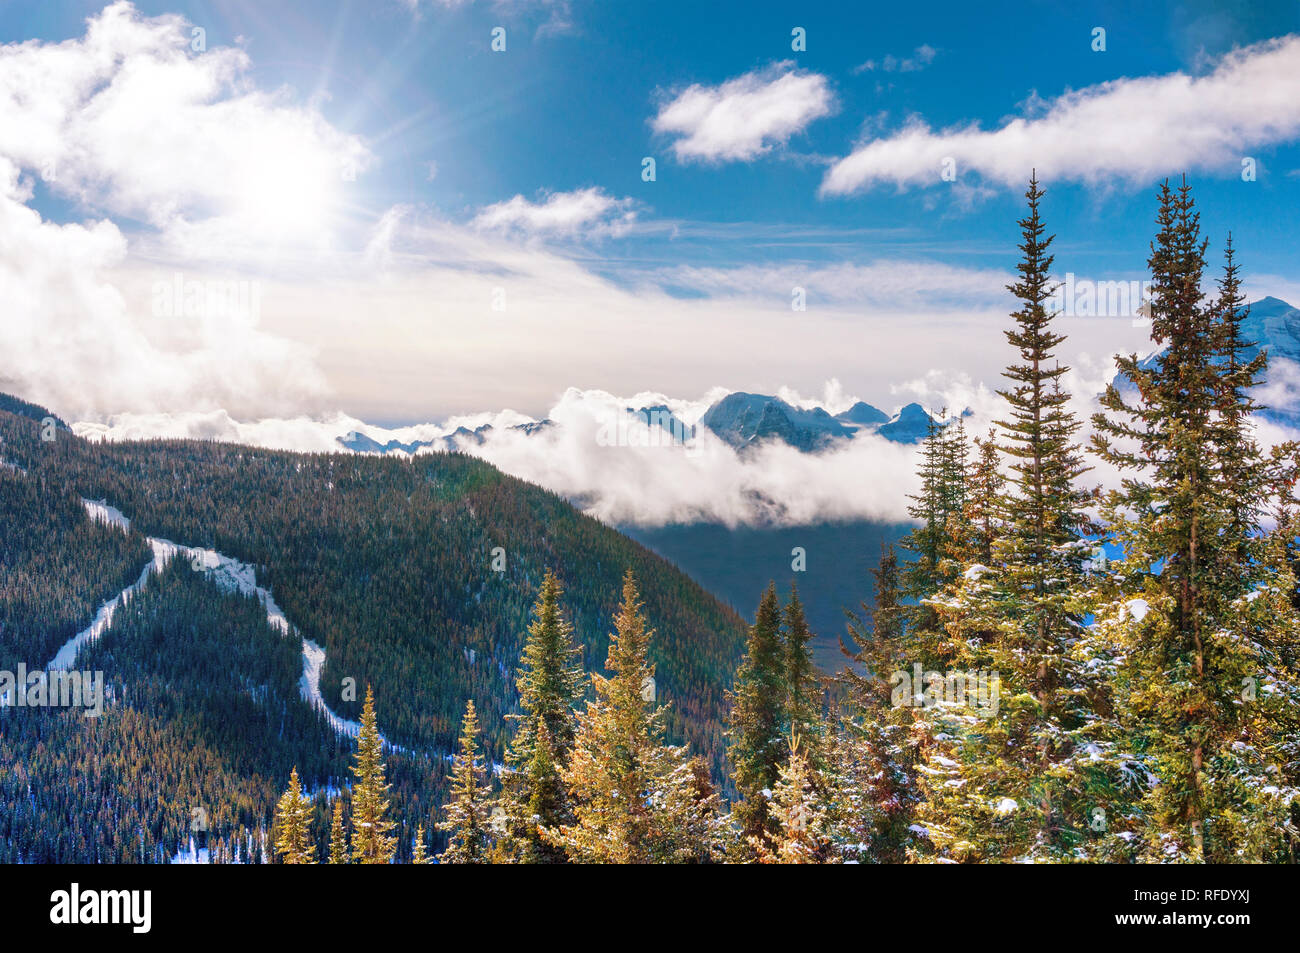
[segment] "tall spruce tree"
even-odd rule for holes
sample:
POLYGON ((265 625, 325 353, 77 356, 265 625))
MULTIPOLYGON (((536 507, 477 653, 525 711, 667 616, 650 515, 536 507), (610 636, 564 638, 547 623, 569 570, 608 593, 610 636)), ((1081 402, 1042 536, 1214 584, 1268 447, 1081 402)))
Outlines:
POLYGON ((911 706, 894 696, 895 673, 908 667, 904 625, 907 609, 900 602, 900 567, 894 547, 883 548, 878 566, 874 570, 874 606, 863 604, 861 615, 848 613, 848 631, 858 650, 852 654, 841 644, 842 651, 855 663, 839 675, 847 694, 839 735, 831 753, 833 794, 832 803, 833 836, 846 859, 884 863, 903 863, 914 838, 913 825, 917 800, 916 768, 918 753, 911 706))
POLYGON ((349 853, 344 826, 343 804, 341 798, 336 798, 334 803, 330 831, 328 864, 346 864, 350 862, 349 853))
POLYGON ((796 587, 792 582, 790 596, 783 613, 784 627, 786 686, 786 717, 785 726, 790 736, 799 739, 803 755, 815 773, 824 767, 824 747, 825 723, 823 717, 823 695, 820 677, 813 662, 809 645, 813 635, 808 625, 796 587))
POLYGON ((288 787, 277 803, 274 822, 276 831, 274 845, 276 854, 287 864, 310 864, 315 862, 315 846, 310 831, 311 801, 303 796, 295 766, 292 770, 288 787))
POLYGON ((460 740, 460 753, 454 756, 453 778, 450 800, 443 805, 444 819, 437 824, 438 829, 449 834, 448 847, 439 855, 440 863, 481 864, 488 862, 489 844, 489 819, 491 787, 486 781, 486 768, 480 759, 478 745, 479 726, 473 700, 468 700, 464 716, 460 740))
POLYGON ((383 758, 383 741, 378 729, 373 689, 367 686, 352 773, 355 779, 352 795, 352 855, 354 862, 365 864, 390 864, 395 856, 397 840, 392 832, 396 824, 390 819, 388 794, 390 786, 386 780, 383 758))
POLYGON ((1251 427, 1253 415, 1262 409, 1254 397, 1254 390, 1261 382, 1267 366, 1267 353, 1245 338, 1243 327, 1249 312, 1242 289, 1232 238, 1230 233, 1225 242, 1223 273, 1218 282, 1218 295, 1210 305, 1215 343, 1216 361, 1220 379, 1218 413, 1211 421, 1211 448, 1215 456, 1219 482, 1235 490, 1228 498, 1228 536, 1238 544, 1237 562, 1245 562, 1259 558, 1258 546, 1252 551, 1252 541, 1259 539, 1258 526, 1268 500, 1275 495, 1282 475, 1260 451, 1251 427))
POLYGON ((647 655, 654 631, 647 627, 635 578, 628 569, 606 661, 607 677, 596 674, 592 677, 595 697, 581 713, 569 766, 562 773, 573 807, 573 822, 544 830, 542 836, 565 850, 570 860, 587 863, 656 863, 674 855, 682 846, 664 795, 685 760, 684 752, 664 744, 664 707, 655 703, 654 667, 647 655))
POLYGON ((1202 287, 1206 245, 1186 179, 1175 191, 1166 181, 1160 188, 1156 235, 1148 262, 1152 277, 1151 334, 1158 353, 1140 363, 1134 354, 1116 361, 1132 388, 1108 387, 1097 416, 1094 448, 1101 458, 1127 474, 1122 487, 1109 495, 1105 512, 1125 553, 1108 599, 1097 608, 1098 627, 1113 641, 1119 658, 1116 694, 1121 714, 1147 769, 1159 782, 1141 791, 1142 857, 1151 860, 1224 861, 1261 859, 1259 832, 1286 822, 1288 808, 1266 792, 1275 791, 1281 753, 1251 743, 1250 732, 1277 710, 1254 702, 1243 704, 1243 687, 1266 672, 1290 682, 1278 649, 1290 641, 1291 618, 1261 619, 1255 603, 1264 602, 1270 612, 1284 611, 1285 601, 1266 597, 1279 583, 1260 554, 1254 518, 1237 497, 1243 488, 1226 482, 1242 461, 1254 458, 1244 425, 1250 415, 1248 381, 1264 365, 1244 360, 1232 258, 1218 300, 1206 300, 1202 287))
POLYGON ((556 827, 571 820, 571 812, 561 774, 568 764, 577 725, 575 706, 585 692, 585 681, 570 625, 564 618, 560 604, 562 589, 553 573, 546 571, 520 661, 517 685, 520 696, 520 714, 509 716, 518 726, 505 758, 507 770, 501 796, 503 828, 498 845, 503 855, 517 862, 564 862, 564 851, 540 837, 540 827, 556 827))
POLYGON ((770 794, 779 778, 787 750, 785 737, 788 691, 787 675, 788 657, 781 631, 783 616, 775 585, 770 583, 761 598, 754 623, 749 630, 745 655, 738 668, 730 700, 728 757, 732 766, 732 778, 740 799, 732 807, 746 843, 775 834, 776 826, 770 814, 770 794))
MULTIPOLYGON (((909 514, 917 524, 899 545, 914 554, 901 575, 901 594, 910 601, 906 629, 911 657, 926 668, 942 667, 957 649, 947 637, 935 608, 929 600, 953 580, 964 529, 963 522, 967 481, 966 460, 968 452, 963 425, 960 420, 955 424, 931 418, 921 450, 921 461, 918 470, 921 481, 920 493, 910 496, 909 514)), ((938 416, 946 418, 946 408, 938 416)))
MULTIPOLYGON (((1075 437, 1079 427, 1060 382, 1067 369, 1054 359, 1065 337, 1053 328, 1050 237, 1040 216, 1042 192, 1034 176, 1026 192, 1028 213, 1021 221, 1019 279, 1008 288, 1020 302, 1006 336, 1016 355, 1003 374, 1011 384, 999 393, 1008 406, 1007 419, 998 422, 1009 487, 993 520, 972 535, 978 545, 967 549, 964 568, 933 603, 959 648, 946 679, 944 705, 927 705, 928 764, 919 777, 927 799, 920 813, 931 843, 945 858, 961 860, 1058 859, 1072 854, 1085 834, 1095 773, 1075 759, 1078 732, 1096 723, 1097 681, 1075 657, 1085 613, 1080 602, 1092 527, 1087 511, 1091 496, 1078 482, 1086 470, 1075 437)), ((976 483, 992 482, 999 463, 987 445, 976 468, 976 483)))
POLYGON ((1086 720, 1086 712, 1075 709, 1081 687, 1071 666, 1070 649, 1082 620, 1075 604, 1092 544, 1083 538, 1094 529, 1086 511, 1091 494, 1078 483, 1087 469, 1075 437, 1080 424, 1068 407, 1069 396, 1060 385, 1068 369, 1055 359, 1065 336, 1054 329, 1056 314, 1048 306, 1054 290, 1050 271, 1054 258, 1038 206, 1043 194, 1034 175, 1026 193, 1029 214, 1021 221, 1019 280, 1008 288, 1022 303, 1006 336, 1018 359, 1003 372, 1012 385, 999 392, 1009 406, 1009 419, 1000 422, 1013 491, 1006 503, 1006 521, 997 546, 1002 567, 998 583, 1013 612, 1024 614, 1005 627, 995 642, 996 656, 993 660, 1006 688, 1027 691, 1035 699, 1037 709, 1023 727, 1030 761, 1021 764, 1021 781, 1033 791, 1021 790, 1022 811, 1038 825, 1036 848, 1044 854, 1073 849, 1082 819, 1066 801, 1070 784, 1061 766, 1072 753, 1071 732, 1086 720))

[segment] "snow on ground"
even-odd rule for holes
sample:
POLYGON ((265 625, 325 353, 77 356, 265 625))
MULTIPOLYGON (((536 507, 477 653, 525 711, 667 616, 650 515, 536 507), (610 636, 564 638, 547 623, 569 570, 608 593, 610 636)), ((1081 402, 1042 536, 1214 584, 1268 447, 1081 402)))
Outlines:
MULTIPOLYGON (((102 606, 89 626, 66 641, 46 667, 51 670, 71 669, 80 650, 86 645, 99 639, 110 626, 119 607, 127 604, 153 574, 160 572, 178 555, 188 560, 193 570, 206 572, 225 591, 255 596, 265 608, 268 624, 286 636, 293 631, 287 618, 267 588, 257 585, 254 567, 212 549, 184 546, 164 539, 146 537, 154 555, 152 561, 145 566, 136 582, 102 606)), ((320 691, 320 678, 325 656, 324 649, 315 643, 303 638, 303 673, 300 680, 300 691, 304 700, 323 713, 336 732, 355 739, 360 729, 360 723, 342 718, 327 707, 320 691)), ((83 500, 83 504, 92 520, 129 531, 132 522, 122 512, 103 501, 83 500)), ((383 744, 396 748, 384 739, 383 744)))
POLYGON ((300 680, 300 692, 306 700, 325 715, 336 732, 354 738, 358 735, 361 727, 358 722, 345 719, 330 710, 326 705, 320 692, 320 680, 322 667, 325 659, 325 650, 314 642, 303 638, 303 673, 300 680))
POLYGON ((119 510, 109 505, 104 501, 94 501, 82 499, 83 504, 92 520, 109 525, 116 526, 124 531, 128 531, 130 527, 130 520, 119 510))
POLYGON ((164 569, 176 553, 176 546, 165 541, 150 538, 149 542, 154 554, 152 561, 145 566, 136 582, 126 588, 118 595, 102 604, 89 626, 77 633, 64 643, 46 666, 48 670, 71 670, 81 649, 88 644, 98 640, 110 626, 118 609, 128 603, 134 595, 140 591, 151 575, 164 569))
POLYGON ((190 838, 187 846, 182 846, 170 860, 170 864, 207 864, 211 863, 208 848, 197 848, 194 838, 190 838))

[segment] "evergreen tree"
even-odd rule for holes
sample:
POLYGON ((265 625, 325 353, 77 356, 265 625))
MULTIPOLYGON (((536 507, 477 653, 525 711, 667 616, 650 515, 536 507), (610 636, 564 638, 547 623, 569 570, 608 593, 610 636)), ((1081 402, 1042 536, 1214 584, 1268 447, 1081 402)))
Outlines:
POLYGON ((994 561, 994 544, 1000 538, 1004 520, 1004 490, 1006 481, 1001 472, 1001 455, 994 431, 990 430, 986 439, 976 438, 974 442, 977 453, 976 461, 971 469, 967 483, 963 524, 967 531, 964 539, 957 540, 954 549, 955 557, 966 566, 974 564, 991 565, 994 561))
POLYGON ((330 832, 328 864, 344 864, 349 863, 350 859, 344 827, 343 806, 341 798, 336 798, 334 804, 330 832))
POLYGON ((1249 352, 1257 347, 1256 343, 1245 339, 1242 327, 1248 313, 1230 233, 1225 244, 1223 273, 1218 283, 1218 295, 1211 307, 1220 395, 1216 417, 1210 418, 1211 444, 1205 449, 1213 451, 1220 485, 1233 488, 1227 499, 1227 535, 1240 546, 1235 556, 1238 562, 1246 562, 1260 555, 1251 547, 1265 503, 1274 494, 1281 474, 1264 456, 1255 441, 1251 426, 1252 416, 1261 409, 1252 392, 1260 384, 1267 365, 1267 352, 1258 349, 1252 358, 1249 352))
POLYGON ((471 699, 466 706, 460 741, 460 754, 455 757, 451 798, 443 807, 445 819, 437 824, 438 829, 450 834, 448 846, 440 856, 441 863, 480 864, 488 862, 489 809, 491 789, 485 780, 486 770, 479 760, 478 743, 479 726, 474 704, 471 699))
POLYGON ((900 593, 912 602, 906 629, 912 658, 926 668, 941 667, 957 650, 944 631, 937 612, 929 600, 954 579, 965 529, 963 523, 967 480, 966 461, 968 451, 963 423, 949 424, 931 418, 921 452, 922 459, 919 468, 921 492, 910 497, 909 514, 917 524, 900 545, 915 555, 901 575, 900 593))
POLYGON ((761 863, 806 864, 825 863, 833 857, 831 823, 827 803, 816 779, 814 770, 797 741, 792 739, 789 746, 790 754, 787 762, 782 765, 772 798, 772 815, 776 823, 776 833, 772 838, 754 837, 751 843, 761 863))
POLYGON ((504 829, 499 840, 501 854, 518 862, 563 862, 563 851, 541 838, 540 827, 555 827, 571 820, 571 811, 560 772, 567 766, 576 730, 575 703, 584 695, 585 681, 572 636, 572 628, 562 615, 560 604, 562 590, 556 577, 548 571, 543 581, 522 654, 517 684, 520 695, 520 714, 509 716, 518 726, 505 757, 507 772, 501 798, 504 829))
POLYGON ((647 658, 653 632, 646 625, 635 580, 630 569, 625 576, 621 606, 616 616, 606 663, 609 676, 592 675, 595 698, 580 715, 570 766, 562 772, 573 805, 574 821, 542 832, 544 837, 564 849, 571 860, 586 863, 656 863, 674 855, 680 848, 666 796, 675 772, 685 761, 683 751, 663 744, 664 708, 654 706, 654 667, 647 658))
POLYGON ((909 699, 896 698, 893 690, 898 684, 892 674, 907 669, 904 623, 907 610, 900 602, 900 568, 893 546, 884 549, 878 566, 874 571, 874 607, 862 606, 862 615, 848 614, 848 630, 859 650, 851 655, 842 644, 841 649, 856 664, 839 675, 847 695, 841 732, 831 756, 832 764, 834 838, 849 858, 884 863, 904 862, 914 837, 912 830, 917 801, 916 766, 919 746, 909 699), (862 621, 863 615, 870 619, 870 627, 862 621))
POLYGON ((414 841, 412 859, 412 863, 418 865, 430 863, 425 842, 425 833, 423 824, 422 823, 417 826, 417 830, 414 841))
MULTIPOLYGON (((1095 769, 1075 760, 1078 732, 1096 729, 1097 678, 1078 662, 1075 651, 1085 615, 1080 601, 1093 528, 1086 511, 1091 495, 1077 483, 1086 470, 1074 437, 1079 428, 1060 382, 1067 369, 1055 361, 1055 352, 1066 338, 1053 328, 1050 237, 1040 216, 1041 189, 1033 176, 1026 194, 1028 213, 1021 221, 1019 279, 1008 288, 1021 303, 1005 336, 1017 356, 1003 373, 1011 385, 999 392, 1010 412, 998 425, 1004 439, 1010 491, 997 506, 996 520, 983 512, 963 567, 933 604, 958 646, 946 678, 943 704, 925 706, 926 736, 933 739, 920 780, 927 800, 919 813, 932 843, 945 858, 963 860, 1059 858, 1071 854, 1086 834, 1095 769)), ((972 481, 981 497, 1000 480, 996 449, 985 445, 972 481)), ((978 510, 993 505, 987 496, 978 510)))
POLYGON ((762 597, 748 636, 746 653, 737 671, 730 701, 728 756, 732 766, 732 779, 740 798, 733 806, 733 814, 739 823, 746 844, 776 832, 769 811, 770 794, 779 777, 786 750, 784 732, 786 720, 788 656, 781 634, 782 612, 774 584, 769 584, 762 597))
POLYGON ((784 629, 786 664, 786 707, 785 730, 799 739, 806 759, 815 772, 824 766, 824 743, 825 726, 822 710, 822 691, 820 679, 812 659, 809 643, 814 635, 808 626, 796 587, 792 582, 790 598, 784 609, 784 629))
MULTIPOLYGON (((1084 574, 1084 563, 1094 544, 1083 538, 1094 530, 1086 511, 1091 494, 1078 483, 1087 470, 1074 437, 1081 426, 1068 407, 1069 395, 1060 385, 1068 369, 1054 359, 1066 336, 1053 329, 1056 313, 1050 310, 1052 242, 1038 211, 1042 192, 1034 175, 1026 193, 1028 216, 1020 221, 1022 235, 1019 280, 1009 288, 1022 304, 1006 337, 1019 358, 1003 372, 1012 385, 999 393, 1009 405, 1009 418, 1001 423, 1014 491, 1006 502, 1006 521, 996 545, 1002 568, 996 584, 1011 616, 995 640, 992 662, 1006 690, 1027 692, 1036 703, 1019 725, 1005 724, 1012 737, 1023 739, 1019 764, 1008 765, 1011 776, 994 783, 1005 787, 996 797, 1014 797, 1023 805, 1019 818, 1025 827, 1037 825, 1033 843, 1039 852, 1070 851, 1087 819, 1073 805, 1069 772, 1063 768, 1073 751, 1072 732, 1090 719, 1082 673, 1072 668, 1070 648, 1083 621, 1076 602, 1084 574)), ((1010 704, 1004 722, 1018 720, 1010 704)))
POLYGON ((386 780, 382 749, 383 741, 378 729, 373 689, 367 686, 357 743, 355 763, 352 770, 355 780, 352 796, 352 857, 354 862, 365 864, 391 864, 396 852, 397 841, 392 832, 396 824, 389 818, 389 785, 386 780))
POLYGON ((1278 716, 1273 706, 1243 703, 1243 685, 1271 670, 1283 685, 1292 682, 1284 661, 1294 625, 1289 615, 1262 620, 1253 604, 1263 601, 1271 612, 1284 612, 1288 600, 1263 596, 1276 588, 1279 563, 1262 559, 1255 518, 1237 497, 1244 488, 1226 483, 1233 473, 1256 485, 1225 453, 1248 462, 1256 458, 1245 428, 1252 409, 1246 388, 1264 363, 1243 360, 1235 266, 1230 256, 1218 301, 1205 301, 1202 285, 1206 246, 1186 179, 1177 190, 1161 185, 1156 237, 1148 262, 1152 274, 1151 335, 1159 353, 1140 363, 1134 354, 1116 361, 1135 394, 1110 386, 1103 397, 1093 446, 1100 457, 1127 473, 1122 487, 1108 496, 1105 513, 1125 554, 1114 573, 1115 584, 1097 610, 1097 627, 1113 642, 1122 661, 1115 676, 1119 711, 1146 768, 1160 782, 1142 791, 1139 805, 1144 859, 1218 862, 1260 858, 1258 832, 1288 822, 1287 807, 1263 792, 1275 790, 1282 752, 1259 747, 1250 733, 1278 716))
POLYGON ((309 828, 311 801, 302 795, 296 767, 291 772, 289 786, 278 802, 275 813, 275 853, 287 864, 310 864, 315 862, 315 847, 309 828))
POLYGON ((734 854, 736 846, 735 833, 728 816, 723 813, 721 799, 713 785, 707 762, 698 756, 685 761, 679 753, 674 752, 673 765, 663 784, 657 802, 663 834, 655 850, 657 861, 668 863, 712 863, 734 854))
POLYGON ((552 741, 545 721, 539 718, 537 726, 532 758, 525 769, 526 787, 530 799, 526 803, 526 815, 530 822, 530 836, 536 836, 538 842, 532 843, 532 853, 523 854, 523 859, 539 862, 562 862, 565 858, 562 850, 541 838, 540 829, 559 825, 572 817, 562 773, 565 766, 556 762, 556 747, 552 741))

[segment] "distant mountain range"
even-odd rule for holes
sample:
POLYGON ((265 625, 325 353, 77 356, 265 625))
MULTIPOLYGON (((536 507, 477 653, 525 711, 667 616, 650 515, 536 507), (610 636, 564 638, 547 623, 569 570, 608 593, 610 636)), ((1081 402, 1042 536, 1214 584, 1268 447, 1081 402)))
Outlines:
MULTIPOLYGON (((403 442, 393 438, 382 444, 364 432, 356 430, 338 438, 338 443, 346 449, 361 453, 379 453, 384 454, 398 452, 413 454, 425 447, 449 451, 461 450, 470 445, 481 445, 494 428, 488 423, 472 430, 462 426, 447 434, 436 438, 403 442)), ((543 420, 511 426, 506 429, 531 435, 553 426, 553 421, 543 420)))
MULTIPOLYGON (((799 408, 776 396, 734 392, 712 403, 697 423, 739 451, 776 440, 807 453, 826 449, 865 433, 873 433, 895 443, 915 444, 926 436, 932 417, 919 403, 908 403, 892 416, 861 400, 845 411, 833 416, 822 407, 799 408)), ((437 437, 407 441, 392 439, 382 443, 360 429, 338 438, 339 446, 358 453, 399 453, 413 454, 425 448, 454 451, 482 445, 495 429, 489 423, 471 430, 463 426, 437 437)), ((680 421, 665 404, 639 408, 629 407, 626 412, 662 429, 679 441, 695 436, 697 426, 680 421)), ((505 429, 531 435, 554 428, 554 421, 544 419, 511 426, 505 429)))
MULTIPOLYGON (((748 616, 766 579, 789 582, 790 551, 797 545, 809 553, 810 572, 798 578, 810 620, 819 635, 815 645, 818 663, 831 669, 840 663, 834 639, 843 632, 843 606, 871 596, 869 569, 876 563, 881 545, 896 541, 908 530, 905 524, 874 523, 862 519, 805 526, 743 526, 732 528, 707 522, 658 526, 619 525, 619 529, 679 566, 706 588, 748 616)), ((809 454, 844 446, 867 433, 907 446, 924 439, 933 417, 918 403, 907 404, 891 415, 861 400, 837 414, 822 407, 800 407, 774 395, 732 392, 713 402, 697 420, 687 424, 665 405, 623 407, 626 413, 662 430, 676 441, 689 440, 703 427, 745 457, 752 449, 775 442, 809 454)), ((1267 297, 1252 303, 1243 331, 1254 344, 1251 353, 1265 348, 1272 359, 1267 385, 1259 399, 1269 407, 1260 416, 1274 423, 1300 429, 1300 310, 1279 298, 1267 297)), ((341 447, 364 454, 415 454, 422 450, 472 451, 494 435, 492 424, 441 431, 435 426, 394 436, 390 430, 378 439, 361 428, 338 439, 341 447)), ((530 436, 561 426, 548 418, 502 426, 496 432, 512 431, 530 436)))
POLYGON ((700 423, 737 450, 775 439, 804 451, 815 451, 852 438, 859 433, 874 433, 897 443, 915 443, 926 435, 932 418, 919 403, 910 403, 892 416, 860 400, 846 411, 833 416, 821 407, 806 409, 796 407, 777 397, 738 392, 730 394, 713 404, 702 417, 700 423))

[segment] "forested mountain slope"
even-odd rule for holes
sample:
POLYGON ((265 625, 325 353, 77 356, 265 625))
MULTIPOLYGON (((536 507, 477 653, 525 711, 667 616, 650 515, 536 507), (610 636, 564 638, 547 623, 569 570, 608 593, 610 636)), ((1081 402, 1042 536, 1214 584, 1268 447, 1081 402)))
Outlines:
MULTIPOLYGON (((0 522, 1 666, 41 667, 64 639, 88 623, 98 605, 134 580, 150 558, 144 535, 215 549, 251 564, 297 630, 326 649, 321 691, 335 713, 355 720, 366 684, 374 685, 383 735, 415 754, 450 751, 465 702, 471 697, 481 712, 489 756, 499 761, 516 695, 515 671, 532 603, 547 567, 558 573, 587 669, 601 669, 624 570, 631 566, 641 584, 647 616, 658 632, 654 650, 659 698, 671 703, 670 735, 706 755, 721 776, 724 696, 744 638, 741 619, 664 560, 539 487, 505 476, 485 462, 455 454, 428 455, 409 461, 342 454, 302 455, 191 441, 93 445, 59 428, 52 441, 41 440, 42 409, 13 403, 19 414, 0 409, 0 522), (77 498, 105 499, 133 520, 130 534, 90 522, 77 498), (344 679, 355 679, 358 695, 344 697, 344 679)), ((235 598, 178 576, 174 565, 88 653, 118 686, 116 698, 139 702, 144 735, 192 732, 222 719, 202 714, 210 683, 171 670, 165 659, 216 655, 225 675, 240 684, 238 639, 223 649, 195 619, 224 620, 220 606, 235 598)), ((333 742, 321 741, 315 716, 290 690, 300 670, 297 637, 284 641, 282 671, 259 680, 286 711, 285 750, 244 764, 230 738, 219 749, 231 779, 244 778, 245 824, 255 815, 252 773, 266 772, 267 791, 284 784, 282 774, 295 762, 308 786, 344 776, 333 742)), ((122 725, 87 727, 76 712, 39 719, 0 718, 3 741, 21 761, 20 733, 62 719, 45 752, 98 751, 148 743, 115 735, 122 725)), ((260 616, 240 638, 280 638, 260 616)))

